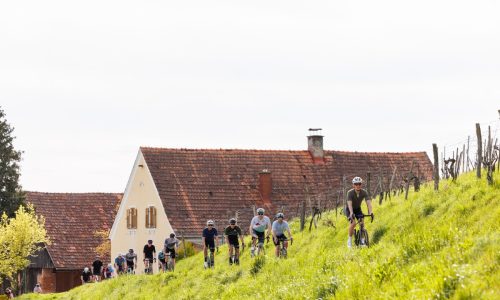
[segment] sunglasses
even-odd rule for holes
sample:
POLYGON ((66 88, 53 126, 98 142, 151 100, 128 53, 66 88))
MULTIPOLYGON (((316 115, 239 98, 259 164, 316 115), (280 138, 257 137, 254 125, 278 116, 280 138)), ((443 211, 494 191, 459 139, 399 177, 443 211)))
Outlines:
POLYGON ((357 186, 361 186, 363 184, 359 183, 356 183, 353 185, 357 186))
POLYGON ((265 215, 262 213, 258 213, 258 215, 265 215))
POLYGON ((210 224, 207 226, 211 226, 210 227, 214 225, 210 224))

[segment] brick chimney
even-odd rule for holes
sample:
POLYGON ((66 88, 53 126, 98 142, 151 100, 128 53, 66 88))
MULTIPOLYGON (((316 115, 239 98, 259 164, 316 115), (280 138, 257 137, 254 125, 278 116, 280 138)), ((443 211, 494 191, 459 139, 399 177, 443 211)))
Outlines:
POLYGON ((311 134, 308 137, 308 150, 315 163, 322 163, 324 162, 323 157, 324 159, 323 142, 323 135, 319 134, 318 131, 321 131, 321 128, 310 128, 309 130, 311 134))
POLYGON ((269 170, 265 169, 259 172, 259 191, 261 196, 264 203, 265 204, 270 204, 271 202, 272 186, 272 182, 271 173, 269 170))

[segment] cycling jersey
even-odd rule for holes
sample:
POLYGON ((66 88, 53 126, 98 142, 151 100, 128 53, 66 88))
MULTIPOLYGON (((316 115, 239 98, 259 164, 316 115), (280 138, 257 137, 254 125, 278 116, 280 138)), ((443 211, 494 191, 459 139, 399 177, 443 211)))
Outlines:
POLYGON ((156 253, 155 246, 153 245, 146 244, 144 247, 143 254, 144 252, 145 258, 152 259, 154 255, 152 254, 156 253))
POLYGON ((241 236, 242 234, 241 228, 239 226, 235 225, 233 229, 231 226, 226 227, 224 231, 224 234, 227 236, 241 236))
POLYGON ((165 240, 164 247, 168 249, 174 249, 176 245, 178 248, 179 244, 179 240, 178 239, 174 237, 175 238, 168 238, 165 240))
POLYGON ((347 196, 347 201, 351 201, 353 210, 355 210, 361 207, 361 204, 364 199, 366 201, 371 200, 366 190, 362 189, 358 192, 357 193, 355 189, 352 189, 348 191, 347 196))
POLYGON ((202 237, 206 238, 205 239, 205 241, 214 241, 215 237, 219 236, 218 235, 217 230, 214 228, 213 227, 210 231, 208 228, 205 228, 202 233, 202 237))
POLYGON ((277 220, 273 222, 272 227, 272 231, 273 231, 275 235, 283 235, 285 231, 289 230, 289 226, 287 222, 283 220, 281 224, 278 220, 277 220))
POLYGON ((254 231, 259 232, 263 232, 265 231, 267 226, 271 224, 269 217, 265 216, 264 215, 262 219, 259 218, 259 216, 254 216, 251 221, 251 226, 254 231))

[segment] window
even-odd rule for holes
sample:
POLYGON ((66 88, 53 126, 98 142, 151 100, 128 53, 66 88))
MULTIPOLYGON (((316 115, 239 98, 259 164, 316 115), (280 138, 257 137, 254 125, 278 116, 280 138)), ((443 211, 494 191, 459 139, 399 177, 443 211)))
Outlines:
POLYGON ((157 213, 156 212, 156 208, 153 206, 148 206, 150 207, 146 208, 146 219, 145 224, 146 228, 156 228, 156 217, 157 213))
POLYGON ((130 208, 128 209, 127 210, 127 228, 130 229, 137 229, 137 209, 135 208, 130 208))

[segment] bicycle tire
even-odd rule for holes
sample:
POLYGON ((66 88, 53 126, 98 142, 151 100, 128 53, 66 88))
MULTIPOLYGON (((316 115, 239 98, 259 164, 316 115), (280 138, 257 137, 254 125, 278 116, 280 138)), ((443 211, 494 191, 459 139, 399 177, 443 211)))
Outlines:
POLYGON ((354 241, 356 246, 359 246, 360 244, 360 231, 356 229, 354 231, 354 241))
POLYGON ((364 229, 362 233, 362 237, 364 238, 364 245, 367 247, 371 246, 370 245, 369 241, 369 237, 368 233, 366 229, 364 229))

